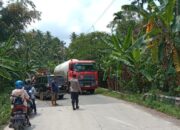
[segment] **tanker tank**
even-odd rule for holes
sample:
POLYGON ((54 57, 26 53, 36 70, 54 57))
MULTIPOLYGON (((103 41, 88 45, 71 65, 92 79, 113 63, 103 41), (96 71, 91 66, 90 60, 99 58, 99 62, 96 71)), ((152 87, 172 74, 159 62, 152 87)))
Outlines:
POLYGON ((59 76, 63 76, 67 81, 67 76, 69 69, 69 63, 71 62, 75 62, 79 60, 76 59, 73 59, 66 61, 62 63, 55 67, 54 71, 54 75, 59 76))

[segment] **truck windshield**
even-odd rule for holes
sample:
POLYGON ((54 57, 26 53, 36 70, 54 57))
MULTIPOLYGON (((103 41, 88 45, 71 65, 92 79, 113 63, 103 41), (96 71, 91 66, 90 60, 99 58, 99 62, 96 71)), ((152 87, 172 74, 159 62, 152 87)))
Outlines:
POLYGON ((92 64, 78 63, 74 65, 74 67, 75 71, 79 71, 77 72, 84 71, 95 71, 96 69, 95 68, 95 64, 92 63, 92 64))
POLYGON ((53 79, 56 80, 57 84, 60 85, 64 84, 64 78, 61 76, 49 76, 49 83, 51 83, 53 79))

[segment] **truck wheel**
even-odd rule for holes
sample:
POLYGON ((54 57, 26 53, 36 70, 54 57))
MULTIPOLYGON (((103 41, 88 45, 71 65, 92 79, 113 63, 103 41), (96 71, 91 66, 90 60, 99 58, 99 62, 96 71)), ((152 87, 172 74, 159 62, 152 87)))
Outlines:
POLYGON ((90 90, 90 92, 89 90, 90 94, 94 94, 95 90, 90 90))
POLYGON ((59 95, 59 99, 63 99, 64 97, 64 95, 59 95))
POLYGON ((44 100, 44 93, 42 92, 40 92, 40 100, 44 100))

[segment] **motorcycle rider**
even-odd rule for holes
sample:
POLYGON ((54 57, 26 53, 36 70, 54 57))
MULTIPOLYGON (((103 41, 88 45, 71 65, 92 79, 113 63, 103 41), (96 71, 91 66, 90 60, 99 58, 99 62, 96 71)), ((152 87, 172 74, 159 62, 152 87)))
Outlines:
POLYGON ((10 98, 13 104, 14 105, 12 109, 12 114, 11 114, 13 117, 13 110, 16 108, 14 108, 16 103, 19 104, 19 103, 16 102, 21 102, 22 100, 22 104, 21 105, 25 106, 23 108, 23 112, 25 112, 25 114, 27 121, 27 123, 30 127, 31 125, 31 124, 29 120, 29 118, 27 114, 27 100, 29 100, 29 96, 25 90, 23 88, 24 84, 23 81, 19 80, 18 79, 15 83, 15 87, 17 87, 12 91, 11 96, 10 98), (21 100, 21 101, 19 100, 19 101, 15 99, 18 99, 19 96, 21 100))
POLYGON ((35 114, 37 113, 36 109, 35 96, 36 90, 32 84, 31 85, 31 81, 32 80, 28 79, 26 80, 26 84, 24 88, 28 94, 30 98, 32 101, 32 107, 34 111, 34 115, 35 114))
POLYGON ((31 92, 30 94, 31 86, 31 80, 30 79, 26 79, 25 81, 24 90, 26 91, 30 98, 31 98, 31 92))

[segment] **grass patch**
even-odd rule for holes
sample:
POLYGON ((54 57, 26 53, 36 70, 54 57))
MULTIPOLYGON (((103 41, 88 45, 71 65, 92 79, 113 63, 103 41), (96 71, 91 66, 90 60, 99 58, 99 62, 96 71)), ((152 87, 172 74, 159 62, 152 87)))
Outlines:
POLYGON ((118 99, 122 99, 127 101, 136 103, 144 106, 149 107, 153 109, 155 109, 164 113, 168 114, 168 115, 176 117, 178 119, 180 119, 180 107, 170 104, 169 104, 155 100, 152 98, 148 98, 145 100, 143 100, 143 95, 141 94, 127 94, 116 92, 102 88, 98 88, 97 90, 96 88, 96 94, 101 94, 107 96, 113 97, 118 99))
POLYGON ((5 92, 1 92, 0 95, 0 127, 1 129, 2 125, 6 124, 9 119, 11 110, 10 105, 11 105, 10 102, 10 98, 8 92, 7 91, 5 92))

